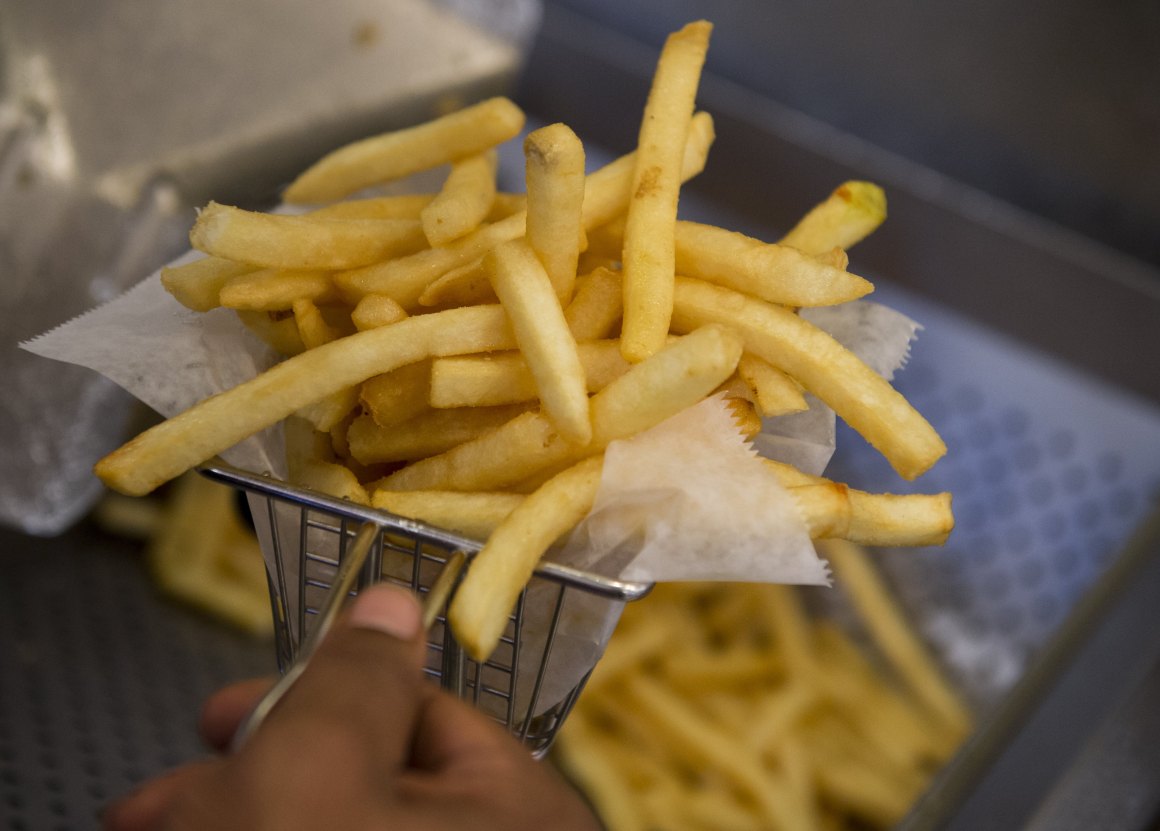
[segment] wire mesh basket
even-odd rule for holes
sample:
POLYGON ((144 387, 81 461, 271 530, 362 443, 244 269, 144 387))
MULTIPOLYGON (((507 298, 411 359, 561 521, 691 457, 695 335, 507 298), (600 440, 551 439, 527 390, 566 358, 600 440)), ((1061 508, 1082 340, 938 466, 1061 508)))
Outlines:
MULTIPOLYGON (((425 596, 450 557, 461 550, 470 560, 483 544, 436 527, 304 489, 223 464, 209 464, 199 469, 202 475, 245 491, 266 561, 275 628, 275 645, 279 669, 284 672, 292 665, 329 592, 333 579, 358 529, 369 521, 380 528, 354 589, 389 580, 425 596)), ((612 607, 645 596, 652 584, 621 581, 543 561, 518 600, 497 650, 483 663, 467 658, 441 613, 428 632, 427 675, 439 685, 499 721, 538 757, 547 751, 586 682, 591 666, 575 679, 575 656, 560 656, 560 624, 569 604, 600 602, 612 607)))

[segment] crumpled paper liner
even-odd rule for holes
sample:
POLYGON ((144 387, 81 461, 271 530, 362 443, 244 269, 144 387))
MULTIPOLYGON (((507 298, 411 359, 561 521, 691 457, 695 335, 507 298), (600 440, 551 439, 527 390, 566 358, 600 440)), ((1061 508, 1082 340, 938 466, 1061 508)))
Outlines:
MULTIPOLYGON (((728 580, 827 583, 827 574, 787 493, 770 476, 762 476, 754 451, 820 474, 834 451, 834 415, 815 399, 807 412, 770 420, 752 447, 744 443, 721 400, 710 399, 639 437, 609 446, 601 489, 592 513, 553 558, 613 576, 639 581, 728 580)), ((120 297, 21 346, 31 352, 99 371, 167 418, 262 371, 277 359, 228 309, 201 314, 185 309, 164 291, 157 272, 120 297)), ((866 300, 824 309, 802 310, 802 315, 827 330, 887 378, 904 363, 918 326, 907 317, 866 300)), ((595 664, 620 613, 617 604, 572 593, 553 644, 552 672, 539 696, 544 708, 561 699, 595 664)), ((221 454, 229 463, 257 472, 285 476, 280 431, 273 427, 221 454)), ((525 654, 538 657, 537 642, 543 644, 547 621, 527 632, 525 654)), ((532 591, 526 618, 535 620, 538 600, 532 591)), ((273 547, 265 544, 262 550, 273 572, 273 547)), ((298 610, 287 608, 292 621, 298 610)))

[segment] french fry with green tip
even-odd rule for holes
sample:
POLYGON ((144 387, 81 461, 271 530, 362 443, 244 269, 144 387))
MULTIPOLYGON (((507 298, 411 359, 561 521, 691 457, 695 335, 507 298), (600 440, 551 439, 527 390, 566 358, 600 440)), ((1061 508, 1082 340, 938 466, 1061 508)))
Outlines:
POLYGON ((887 216, 885 195, 880 186, 864 181, 848 181, 837 188, 827 199, 810 210, 779 243, 812 255, 822 255, 834 248, 848 249, 877 229, 887 216))

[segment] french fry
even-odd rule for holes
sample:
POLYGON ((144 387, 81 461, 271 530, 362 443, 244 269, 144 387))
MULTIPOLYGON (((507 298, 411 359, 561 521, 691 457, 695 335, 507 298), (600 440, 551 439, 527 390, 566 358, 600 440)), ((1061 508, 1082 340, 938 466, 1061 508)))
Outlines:
MULTIPOLYGON (((414 310, 419 304, 419 299, 430 284, 450 270, 471 264, 496 245, 525 235, 527 214, 525 209, 481 228, 447 246, 424 250, 408 256, 335 275, 336 283, 349 300, 356 301, 367 293, 381 293, 393 297, 407 310, 414 310)), ((585 229, 605 223, 624 211, 629 201, 635 152, 618 159, 587 176, 585 181, 584 224, 585 229)), ((702 170, 714 137, 712 118, 704 113, 699 113, 692 117, 681 172, 682 179, 690 178, 702 170)))
POLYGON ((547 418, 536 412, 525 413, 492 432, 435 456, 428 457, 384 478, 378 486, 394 490, 442 489, 463 491, 503 489, 523 481, 548 468, 569 463, 602 450, 610 441, 635 435, 699 401, 731 373, 741 352, 740 342, 723 327, 708 326, 687 335, 618 378, 589 400, 594 436, 588 445, 580 448, 562 439, 547 418))
POLYGON ((435 198, 435 194, 400 194, 387 196, 356 199, 330 204, 310 211, 308 215, 315 218, 346 219, 367 219, 380 220, 393 219, 420 220, 422 212, 435 198))
POLYGON ((490 99, 425 123, 349 144, 327 155, 296 178, 282 196, 287 203, 298 204, 332 202, 371 186, 383 183, 485 151, 517 135, 526 121, 523 112, 508 99, 500 97, 490 99))
POLYGON ((257 311, 237 310, 238 319, 254 334, 278 354, 284 357, 290 357, 305 351, 293 314, 257 311))
MULTIPOLYGON (((838 536, 858 544, 882 547, 895 546, 931 546, 945 543, 954 526, 954 518, 951 505, 952 497, 950 493, 927 494, 887 494, 869 493, 842 485, 849 509, 848 526, 838 536)), ((837 485, 824 477, 807 475, 787 464, 769 459, 763 459, 763 463, 784 486, 792 489, 810 485, 837 485)))
POLYGON ((762 359, 751 353, 743 353, 738 365, 737 374, 749 388, 751 399, 756 405, 758 412, 764 419, 806 410, 808 406, 797 383, 786 374, 762 359))
POLYGON ((131 495, 141 495, 264 428, 274 424, 303 407, 378 374, 429 356, 508 348, 515 346, 502 309, 496 306, 482 306, 447 311, 411 318, 387 327, 362 332, 290 358, 252 379, 203 401, 184 412, 149 429, 98 462, 94 471, 112 489, 131 495))
POLYGON ((514 241, 497 246, 485 257, 484 264, 494 289, 508 315, 517 342, 535 382, 543 410, 566 441, 584 445, 592 438, 586 380, 574 339, 568 327, 548 274, 527 242, 514 241))
POLYGON ((441 191, 421 212, 422 231, 431 246, 444 245, 476 229, 486 218, 495 199, 496 187, 495 181, 498 157, 494 148, 482 153, 464 158, 454 163, 441 191))
POLYGON ((194 311, 205 312, 220 306, 220 292, 229 280, 254 270, 255 266, 218 257, 208 256, 177 266, 168 266, 161 269, 160 279, 166 290, 183 305, 194 311))
POLYGON ((572 300, 565 309, 565 319, 577 342, 600 339, 609 337, 620 320, 623 310, 621 279, 619 274, 605 267, 601 267, 580 278, 577 282, 572 300))
POLYGON ((220 305, 233 309, 253 311, 290 311, 295 301, 306 300, 325 302, 335 298, 335 290, 329 272, 315 270, 285 271, 270 269, 261 269, 244 272, 227 280, 220 290, 219 297, 220 305))
POLYGON ((946 446, 935 430, 891 385, 826 333, 786 309, 710 284, 686 278, 677 279, 674 309, 674 326, 682 330, 714 322, 729 326, 742 335, 746 349, 786 372, 830 407, 884 456, 904 479, 914 479, 946 453, 946 446))
MULTIPOLYGON (((469 356, 442 358, 434 362, 431 368, 429 402, 433 408, 446 408, 477 406, 492 406, 533 400, 537 395, 537 387, 524 358, 519 353, 502 353, 484 356, 469 356)), ((619 345, 614 339, 577 343, 577 351, 584 373, 588 392, 596 393, 631 368, 620 354, 619 345)))
POLYGON ((408 220, 336 219, 262 213, 210 202, 199 214, 190 234, 190 242, 195 249, 208 254, 250 264, 257 267, 290 270, 321 269, 328 270, 351 269, 417 250, 422 243, 422 229, 416 221, 408 220))
POLYGON ((764 243, 739 233, 700 223, 681 221, 676 223, 675 244, 677 273, 736 290, 773 303, 799 307, 834 305, 859 298, 873 291, 873 285, 863 278, 827 264, 790 246, 764 243))
POLYGON ((428 285, 419 296, 417 304, 427 307, 466 305, 499 302, 489 278, 483 267, 483 257, 448 271, 428 285))
POLYGON ((379 427, 390 427, 429 412, 430 377, 432 361, 424 360, 408 364, 366 380, 360 387, 359 399, 364 409, 379 427))
POLYGON ((468 654, 478 661, 483 661, 492 653, 507 625, 509 613, 543 554, 556 539, 574 527, 591 508, 600 480, 604 457, 597 456, 584 460, 558 475, 525 499, 496 528, 472 562, 449 608, 448 620, 457 639, 468 654))
POLYGON ((359 416, 351 423, 346 436, 349 447, 349 455, 364 465, 416 460, 442 453, 501 428, 522 412, 529 408, 525 405, 510 405, 497 407, 479 407, 433 410, 386 427, 380 425, 369 415, 359 416))
POLYGON ((625 225, 623 261, 624 314, 621 341, 622 352, 627 360, 637 363, 662 348, 672 313, 673 279, 675 274, 673 237, 680 183, 680 158, 693 113, 696 93, 712 26, 700 20, 669 36, 659 59, 642 120, 630 200, 625 225))
POLYGON ((351 311, 351 320, 359 332, 395 323, 407 317, 406 311, 394 300, 384 295, 370 294, 362 298, 351 311))
POLYGON ((748 440, 754 439, 762 430, 762 422, 753 404, 744 398, 726 398, 725 402, 732 414, 739 433, 748 440))
POLYGON ((886 199, 881 187, 868 182, 850 181, 838 187, 829 197, 806 214, 789 233, 780 240, 780 245, 792 247, 811 255, 820 255, 834 248, 848 249, 874 231, 886 219, 886 199))
POLYGON ((565 304, 571 299, 581 247, 585 177, 585 157, 582 143, 567 125, 556 123, 529 133, 524 143, 527 196, 527 241, 542 264, 561 303, 565 304))
POLYGON ((291 417, 284 424, 288 478, 291 483, 363 505, 371 504, 367 492, 350 469, 338 463, 332 454, 328 435, 316 432, 311 424, 303 419, 291 417))
POLYGON ((454 531, 477 540, 487 540, 495 529, 526 497, 518 494, 491 492, 464 493, 449 491, 389 491, 379 489, 373 495, 373 505, 398 515, 411 518, 454 531))
POLYGON ((336 283, 347 299, 353 302, 370 293, 384 294, 396 300, 405 310, 414 311, 420 304, 419 299, 432 282, 453 269, 473 264, 494 246, 523 236, 525 231, 526 212, 521 212, 482 227, 445 246, 425 249, 411 255, 340 273, 335 276, 336 283))
MULTIPOLYGON (((357 387, 348 387, 298 410, 298 416, 311 423, 316 430, 326 434, 358 405, 359 391, 357 387)), ((347 333, 327 322, 318 307, 311 300, 295 300, 293 306, 294 320, 305 348, 313 349, 338 339, 347 333)), ((366 501, 366 494, 362 493, 363 505, 366 501)), ((340 479, 342 474, 336 474, 340 479)))
POLYGON ((877 644, 907 684, 917 699, 942 721, 946 728, 958 739, 965 737, 969 730, 971 721, 968 710, 946 682, 906 621, 901 611, 870 564, 864 551, 854 544, 840 540, 831 540, 823 544, 822 551, 833 565, 842 585, 849 593, 877 644))
POLYGON ((312 349, 342 337, 345 333, 327 322, 316 304, 311 299, 298 299, 293 301, 291 309, 303 343, 307 349, 312 349))

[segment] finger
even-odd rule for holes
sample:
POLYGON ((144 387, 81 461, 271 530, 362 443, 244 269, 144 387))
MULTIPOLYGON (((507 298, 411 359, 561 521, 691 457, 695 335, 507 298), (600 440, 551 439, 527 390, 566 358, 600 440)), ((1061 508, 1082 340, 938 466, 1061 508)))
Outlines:
POLYGON ((464 702, 449 695, 440 693, 429 697, 418 716, 412 761, 414 768, 431 772, 451 772, 469 766, 475 767, 480 760, 494 760, 509 756, 523 758, 528 756, 527 750, 511 735, 493 720, 464 702))
POLYGON ((129 794, 108 806, 101 814, 103 831, 153 831, 162 827, 162 823, 175 799, 207 776, 211 768, 217 763, 213 759, 186 765, 148 781, 129 794))
POLYGON ((274 678, 256 678, 239 682, 223 688, 211 695, 203 705, 199 720, 199 733, 210 748, 223 753, 228 747, 232 738, 240 725, 261 698, 276 683, 274 678))
POLYGON ((411 592, 385 583, 362 591, 348 611, 314 653, 307 669, 244 749, 258 753, 302 753, 302 748, 311 747, 316 758, 348 756, 346 764, 360 761, 388 775, 401 767, 409 757, 415 717, 423 700, 431 692, 421 673, 425 650, 419 602, 411 592))

